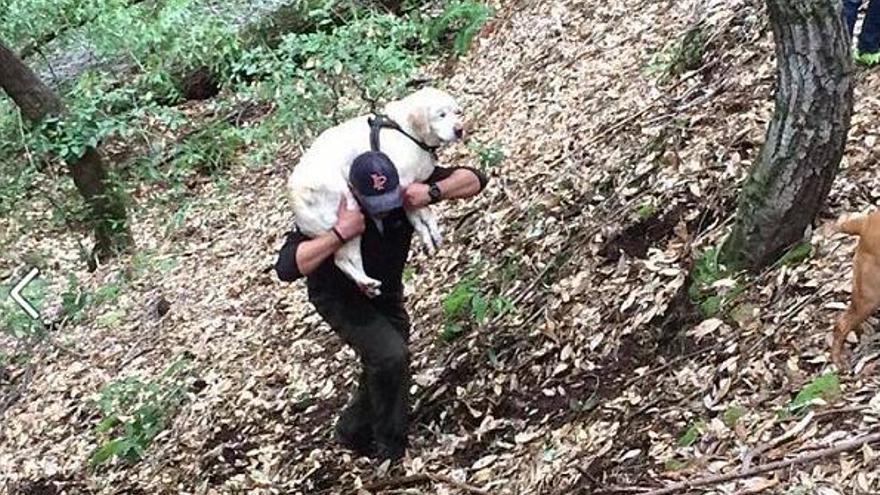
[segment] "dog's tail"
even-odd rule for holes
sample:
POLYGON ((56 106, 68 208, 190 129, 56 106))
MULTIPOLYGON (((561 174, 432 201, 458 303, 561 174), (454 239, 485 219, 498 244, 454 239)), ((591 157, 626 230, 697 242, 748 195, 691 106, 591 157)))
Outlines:
POLYGON ((854 217, 841 217, 837 223, 837 230, 840 232, 852 235, 861 235, 865 225, 867 216, 856 216, 854 217))

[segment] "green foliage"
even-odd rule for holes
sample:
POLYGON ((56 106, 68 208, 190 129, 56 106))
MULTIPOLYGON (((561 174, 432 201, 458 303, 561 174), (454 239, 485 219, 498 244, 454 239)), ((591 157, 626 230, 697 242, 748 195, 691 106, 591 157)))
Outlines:
MULTIPOLYGON (((189 193, 193 175, 206 174, 222 182, 222 172, 241 159, 254 166, 270 162, 281 143, 307 141, 322 130, 344 118, 364 111, 371 99, 380 103, 407 93, 406 83, 415 69, 440 49, 451 48, 462 54, 492 10, 486 5, 470 1, 450 2, 436 19, 415 14, 400 18, 358 5, 320 0, 301 0, 290 4, 289 34, 264 32, 265 25, 240 33, 230 5, 218 12, 217 6, 198 0, 165 0, 161 2, 135 2, 120 0, 9 0, 0 23, 0 38, 19 48, 50 33, 58 33, 60 46, 89 46, 105 65, 82 73, 74 81, 63 81, 59 90, 68 112, 33 126, 24 125, 8 100, 0 100, 0 213, 20 211, 20 201, 32 195, 34 178, 51 166, 54 176, 61 175, 58 166, 82 156, 87 147, 109 142, 122 143, 131 154, 115 165, 114 190, 126 202, 132 201, 123 192, 143 190, 139 182, 151 183, 166 194, 149 196, 160 201, 176 200, 189 193), (214 114, 221 116, 230 109, 222 103, 224 95, 234 91, 241 100, 271 103, 271 114, 250 126, 223 119, 179 132, 181 124, 190 119, 185 110, 167 106, 179 102, 181 76, 204 66, 223 90, 214 114), (297 26, 318 26, 312 33, 297 33, 297 26)), ((52 218, 60 225, 79 225, 85 218, 86 211, 69 180, 52 187, 56 202, 52 218)), ((495 166, 504 154, 491 144, 477 151, 484 166, 495 166)), ((33 66, 39 64, 35 57, 26 61, 33 66)))
POLYGON ((776 266, 795 265, 799 264, 809 258, 812 251, 812 247, 810 243, 805 242, 801 242, 791 248, 776 262, 776 266))
POLYGON ((504 151, 497 144, 491 143, 482 143, 475 141, 473 141, 467 145, 471 150, 477 154, 481 168, 484 170, 495 167, 501 163, 506 158, 504 151))
POLYGON ((679 438, 677 444, 682 447, 690 447, 701 437, 705 430, 706 424, 702 421, 698 421, 691 424, 688 428, 679 438))
POLYGON ((441 304, 443 312, 444 324, 440 337, 447 342, 452 340, 471 326, 483 324, 492 316, 507 311, 512 305, 506 298, 499 296, 492 296, 485 293, 480 289, 478 281, 472 276, 467 276, 454 286, 452 290, 443 300, 441 304))
MULTIPOLYGON (((10 298, 10 292, 18 280, 16 279, 8 285, 0 285, 0 330, 5 332, 17 338, 23 338, 35 335, 42 329, 42 324, 32 318, 16 303, 10 298)), ((34 279, 21 291, 21 295, 40 313, 46 296, 46 281, 39 275, 34 279)))
POLYGON ((474 38, 484 24, 492 14, 492 8, 483 3, 466 0, 459 0, 448 3, 440 16, 426 23, 425 37, 428 44, 436 49, 441 49, 451 38, 451 45, 454 52, 458 55, 463 55, 469 48, 474 38))
POLYGON ((659 73, 661 80, 665 80, 677 77, 685 72, 698 69, 701 65, 704 55, 708 49, 709 35, 705 25, 701 23, 697 23, 686 31, 678 38, 667 45, 661 52, 654 55, 648 66, 648 72, 659 73))
POLYGON ((68 318, 74 321, 79 321, 83 310, 87 305, 90 299, 89 294, 80 284, 76 276, 72 274, 68 274, 68 283, 65 291, 61 294, 63 314, 68 318))
POLYGON ((717 315, 728 301, 732 300, 742 293, 744 289, 738 281, 734 280, 734 285, 724 290, 715 287, 716 282, 734 276, 731 272, 718 262, 718 249, 713 247, 707 250, 697 259, 691 274, 692 282, 688 289, 688 293, 691 300, 697 306, 704 317, 711 317, 717 315))
POLYGON ((204 128, 185 139, 179 147, 171 169, 173 173, 166 174, 166 178, 172 179, 178 184, 193 172, 204 175, 210 175, 230 167, 234 164, 237 153, 242 146, 244 142, 237 129, 226 121, 222 121, 204 128))
POLYGON ((130 281, 145 276, 151 272, 155 272, 161 274, 165 274, 178 265, 178 261, 173 255, 162 257, 158 256, 156 252, 151 250, 144 250, 136 253, 131 260, 130 270, 126 274, 126 279, 130 281))
POLYGON ((141 459, 153 438, 164 429, 174 410, 183 400, 185 390, 182 381, 183 373, 189 365, 189 360, 183 358, 178 360, 166 369, 159 377, 145 381, 137 377, 131 377, 111 382, 102 389, 97 404, 102 416, 94 429, 101 443, 91 456, 89 463, 93 467, 103 464, 115 457, 129 462, 133 462, 141 459))
POLYGON ((657 211, 657 207, 650 201, 646 201, 639 206, 636 211, 637 216, 642 220, 645 220, 654 216, 657 211))
POLYGON ((664 462, 664 470, 668 472, 680 471, 680 470, 684 469, 688 466, 687 462, 674 458, 670 458, 664 462))
POLYGON ((270 124, 274 128, 281 128, 293 134, 323 129, 338 120, 362 111, 361 106, 339 107, 340 92, 359 94, 361 90, 375 100, 385 100, 401 95, 405 88, 406 78, 421 61, 420 56, 407 48, 409 40, 418 34, 418 26, 410 21, 390 15, 370 14, 326 32, 287 35, 283 38, 277 50, 255 49, 245 54, 239 64, 239 71, 246 73, 263 73, 272 75, 249 88, 259 97, 276 101, 277 109, 270 124))
POLYGON ((732 405, 725 410, 722 416, 722 420, 725 425, 729 428, 734 428, 738 422, 746 413, 745 409, 737 405, 732 405))
POLYGON ((800 411, 808 407, 816 400, 820 399, 829 402, 833 402, 839 399, 841 395, 840 381, 837 375, 831 372, 829 372, 815 378, 801 389, 795 397, 786 407, 786 412, 793 413, 800 411))
POLYGON ((179 96, 177 81, 181 76, 199 67, 207 67, 221 79, 228 79, 231 75, 234 64, 243 49, 231 18, 218 15, 201 2, 194 0, 167 0, 158 5, 145 2, 118 8, 105 9, 89 26, 89 34, 99 56, 105 59, 131 63, 139 69, 134 85, 145 91, 155 93, 161 100, 175 101, 179 96))
POLYGON ((111 3, 106 0, 7 0, 1 4, 3 9, 3 16, 0 20, 0 39, 2 39, 18 52, 30 45, 48 38, 53 33, 63 30, 68 26, 76 26, 85 21, 91 19, 111 3))
POLYGON ((87 147, 96 147, 99 142, 122 127, 126 121, 127 113, 140 101, 135 88, 113 88, 115 82, 111 77, 94 72, 87 72, 80 77, 67 95, 66 101, 69 111, 63 116, 52 116, 43 120, 32 135, 31 146, 40 159, 55 157, 68 163, 77 159, 83 155, 87 147))

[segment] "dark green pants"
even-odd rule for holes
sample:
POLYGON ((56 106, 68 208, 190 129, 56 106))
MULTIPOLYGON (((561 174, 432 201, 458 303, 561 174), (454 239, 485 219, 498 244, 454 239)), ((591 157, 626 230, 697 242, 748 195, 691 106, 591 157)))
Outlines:
POLYGON ((351 401, 341 415, 336 432, 359 444, 368 445, 375 441, 376 452, 379 456, 397 458, 402 456, 407 444, 410 375, 408 345, 410 329, 410 321, 400 298, 378 298, 372 301, 361 294, 341 296, 310 291, 309 297, 318 312, 330 326, 358 355, 363 366, 358 386, 351 401))

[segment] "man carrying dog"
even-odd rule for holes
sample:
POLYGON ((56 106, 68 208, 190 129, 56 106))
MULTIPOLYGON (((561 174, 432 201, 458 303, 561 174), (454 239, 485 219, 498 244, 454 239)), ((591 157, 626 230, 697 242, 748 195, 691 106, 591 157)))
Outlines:
POLYGON ((280 280, 290 282, 305 276, 310 300, 325 321, 360 357, 362 368, 358 386, 351 401, 341 414, 335 428, 337 441, 360 454, 394 462, 403 457, 407 444, 410 375, 408 343, 410 331, 410 319, 404 307, 402 277, 414 231, 405 213, 406 207, 420 207, 443 200, 465 198, 477 195, 485 186, 488 178, 470 167, 445 168, 437 167, 426 183, 415 183, 402 190, 397 172, 391 161, 374 155, 353 162, 349 177, 350 187, 360 207, 351 209, 342 201, 335 226, 324 234, 309 239, 295 229, 288 233, 275 267, 280 280), (346 241, 361 234, 361 249, 365 273, 381 282, 382 295, 374 298, 366 297, 356 284, 336 267, 332 256, 346 241))

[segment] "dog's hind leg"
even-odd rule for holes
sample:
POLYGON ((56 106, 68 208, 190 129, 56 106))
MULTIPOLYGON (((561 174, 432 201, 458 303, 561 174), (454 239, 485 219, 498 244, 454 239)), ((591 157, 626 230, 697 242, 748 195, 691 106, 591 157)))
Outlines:
POLYGON ((365 294, 370 297, 374 297, 381 294, 380 288, 381 282, 369 277, 364 271, 361 253, 361 237, 358 236, 351 239, 338 249, 334 255, 334 261, 338 268, 361 287, 365 294))
POLYGON ((838 320, 834 329, 831 353, 833 361, 842 369, 846 368, 843 355, 843 346, 850 331, 857 331, 859 327, 880 305, 880 280, 877 276, 877 261, 874 256, 864 254, 861 240, 853 262, 853 281, 850 305, 846 311, 838 320))
POLYGON ((872 313, 871 309, 860 307, 853 303, 848 308, 844 314, 840 316, 835 326, 833 333, 833 341, 831 351, 832 360, 839 368, 844 369, 848 368, 844 359, 843 348, 846 338, 850 331, 857 330, 860 324, 872 313))

